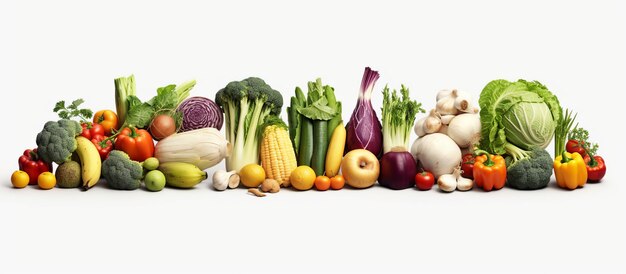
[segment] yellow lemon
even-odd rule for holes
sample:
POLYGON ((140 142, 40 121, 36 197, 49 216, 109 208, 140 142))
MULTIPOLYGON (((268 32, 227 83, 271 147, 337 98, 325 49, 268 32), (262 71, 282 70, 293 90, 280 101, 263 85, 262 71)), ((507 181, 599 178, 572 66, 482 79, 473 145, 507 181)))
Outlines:
POLYGON ((241 183, 245 186, 249 188, 255 188, 259 186, 266 178, 266 174, 264 170, 261 165, 255 164, 248 164, 241 169, 239 173, 241 183))
POLYGON ((316 179, 316 175, 314 171, 311 167, 305 166, 300 166, 293 170, 290 176, 290 182, 293 187, 299 190, 308 190, 312 188, 316 179))

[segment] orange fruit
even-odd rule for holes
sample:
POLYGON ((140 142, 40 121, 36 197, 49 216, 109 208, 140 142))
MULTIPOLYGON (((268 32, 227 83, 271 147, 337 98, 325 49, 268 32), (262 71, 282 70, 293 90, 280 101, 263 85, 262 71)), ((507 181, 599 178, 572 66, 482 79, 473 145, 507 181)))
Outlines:
POLYGON ((345 184, 345 180, 343 176, 341 175, 336 175, 330 179, 330 188, 334 190, 338 190, 343 188, 345 184))
POLYGON ((266 178, 266 174, 264 169, 260 165, 256 164, 248 164, 241 169, 239 173, 241 183, 246 187, 251 188, 255 188, 259 186, 266 178))
POLYGON ((331 184, 330 179, 329 177, 325 176, 319 176, 315 178, 314 184, 317 190, 324 191, 325 191, 329 189, 331 184))
POLYGON ((38 185, 41 189, 48 190, 54 188, 56 184, 56 177, 50 172, 42 172, 38 177, 38 185))
POLYGON ((316 179, 316 175, 312 168, 307 166, 300 166, 293 170, 290 176, 290 182, 293 187, 298 190, 308 190, 312 188, 316 179))
POLYGON ((11 180, 13 187, 18 188, 22 188, 26 187, 29 183, 29 176, 26 172, 19 170, 13 173, 11 177, 11 180))

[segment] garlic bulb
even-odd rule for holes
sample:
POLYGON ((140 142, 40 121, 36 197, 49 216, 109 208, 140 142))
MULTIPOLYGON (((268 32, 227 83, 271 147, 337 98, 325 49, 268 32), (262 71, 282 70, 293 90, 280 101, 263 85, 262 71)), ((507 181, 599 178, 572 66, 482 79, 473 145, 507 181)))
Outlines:
POLYGON ((436 111, 432 109, 428 117, 427 116, 424 122, 424 132, 427 134, 438 132, 441 128, 442 125, 441 118, 440 114, 436 111))

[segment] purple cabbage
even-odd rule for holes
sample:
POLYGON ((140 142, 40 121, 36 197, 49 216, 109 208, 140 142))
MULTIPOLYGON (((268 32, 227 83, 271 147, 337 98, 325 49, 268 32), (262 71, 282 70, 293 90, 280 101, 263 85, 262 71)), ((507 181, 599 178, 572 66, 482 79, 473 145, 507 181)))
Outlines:
POLYGON ((183 121, 180 132, 183 132, 201 128, 212 127, 221 130, 223 122, 223 113, 217 104, 213 101, 205 97, 195 96, 187 99, 180 104, 177 110, 181 112, 183 117, 183 121))
POLYGON ((379 73, 366 66, 362 81, 359 96, 357 104, 347 125, 346 124, 347 132, 346 151, 350 151, 356 149, 364 149, 368 150, 378 157, 381 157, 382 147, 382 126, 371 103, 372 92, 375 84, 379 77, 379 73))

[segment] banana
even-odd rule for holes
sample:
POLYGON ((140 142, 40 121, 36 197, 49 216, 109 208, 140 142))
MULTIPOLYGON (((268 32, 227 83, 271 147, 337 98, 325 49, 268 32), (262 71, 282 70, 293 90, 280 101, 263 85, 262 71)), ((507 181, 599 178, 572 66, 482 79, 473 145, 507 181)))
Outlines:
POLYGON ((346 129, 341 122, 333 131, 327 152, 326 157, 325 166, 326 176, 332 177, 338 174, 340 167, 343 155, 345 145, 346 141, 346 129))
POLYGON ((77 143, 77 147, 76 151, 80 159, 82 167, 82 174, 83 186, 86 190, 94 186, 99 180, 101 175, 101 171, 102 163, 97 149, 93 143, 86 138, 79 135, 76 139, 77 143))
POLYGON ((165 176, 167 185, 179 188, 193 188, 193 187, 207 178, 207 173, 201 170, 196 166, 192 164, 179 162, 169 162, 165 163, 161 163, 158 168, 165 176))

